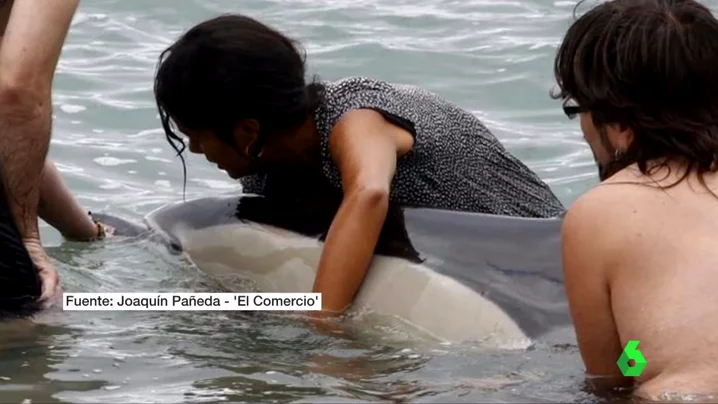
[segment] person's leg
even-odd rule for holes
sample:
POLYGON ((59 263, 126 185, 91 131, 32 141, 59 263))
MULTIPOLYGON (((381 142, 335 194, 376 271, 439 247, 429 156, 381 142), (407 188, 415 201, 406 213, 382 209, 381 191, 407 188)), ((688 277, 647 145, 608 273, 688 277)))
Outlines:
POLYGON ((7 202, 4 190, 4 184, 0 183, 0 321, 5 319, 29 317, 41 310, 41 305, 38 301, 42 291, 42 284, 36 268, 23 244, 19 231, 11 215, 7 202))
POLYGON ((59 172, 51 160, 46 159, 40 191, 40 200, 38 208, 38 215, 51 226, 55 228, 68 240, 86 241, 99 239, 103 237, 98 232, 98 226, 75 199, 62 180, 59 172))

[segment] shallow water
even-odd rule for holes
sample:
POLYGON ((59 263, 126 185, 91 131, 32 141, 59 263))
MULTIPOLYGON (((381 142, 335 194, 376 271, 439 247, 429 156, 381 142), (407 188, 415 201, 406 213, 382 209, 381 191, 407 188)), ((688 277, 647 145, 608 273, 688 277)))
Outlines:
MULTIPOLYGON (((304 42, 311 71, 328 80, 349 75, 365 75, 422 86, 446 96, 484 119, 506 146, 541 175, 567 205, 597 181, 592 156, 582 140, 577 121, 568 121, 548 94, 553 85, 551 65, 556 46, 571 17, 574 2, 528 0, 241 0, 95 0, 83 2, 75 19, 56 77, 54 136, 50 153, 79 199, 87 208, 138 218, 157 207, 182 197, 182 166, 162 136, 152 95, 152 77, 159 52, 189 25, 222 12, 240 11, 265 20, 304 42)), ((582 368, 570 329, 528 350, 499 353, 468 347, 434 345, 409 340, 400 329, 347 330, 348 338, 332 338, 316 333, 300 321, 259 313, 93 313, 53 311, 40 317, 35 327, 17 324, 0 327, 0 402, 197 402, 202 401, 333 402, 393 401, 439 402, 543 402, 591 401, 595 399, 581 392, 582 368)), ((67 291, 211 291, 212 281, 150 242, 125 240, 92 245, 62 242, 56 231, 44 226, 44 241, 58 264, 67 291)), ((239 187, 201 157, 189 156, 187 198, 239 191, 239 187)))

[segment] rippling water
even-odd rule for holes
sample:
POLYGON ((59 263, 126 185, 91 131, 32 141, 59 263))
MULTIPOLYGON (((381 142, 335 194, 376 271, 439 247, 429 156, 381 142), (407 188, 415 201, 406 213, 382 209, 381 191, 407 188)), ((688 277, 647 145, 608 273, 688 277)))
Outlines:
MULTIPOLYGON (((161 134, 151 90, 154 68, 160 51, 192 24, 222 12, 239 11, 260 18, 304 42, 311 72, 329 80, 353 74, 424 86, 449 98, 483 118, 508 147, 547 180, 567 205, 595 182, 595 170, 589 149, 582 142, 577 122, 564 119, 559 104, 548 97, 553 85, 552 64, 555 48, 570 21, 574 2, 525 0, 155 0, 95 0, 83 2, 73 24, 56 77, 54 134, 50 153, 81 202, 90 209, 137 217, 182 196, 182 168, 161 134)), ((300 322, 261 314, 229 313, 87 313, 57 311, 43 315, 33 328, 4 327, 0 332, 0 402, 73 402, 288 401, 343 402, 391 400, 478 402, 572 401, 589 398, 581 393, 582 367, 570 330, 561 335, 569 343, 556 345, 540 344, 530 350, 498 354, 467 347, 418 345, 405 339, 399 329, 378 329, 341 339, 319 335, 300 322)), ((54 229, 44 226, 44 240, 59 266, 67 291, 211 291, 211 281, 153 244, 128 240, 93 245, 64 243, 54 229)), ((237 191, 239 187, 200 157, 189 156, 187 198, 237 191)))

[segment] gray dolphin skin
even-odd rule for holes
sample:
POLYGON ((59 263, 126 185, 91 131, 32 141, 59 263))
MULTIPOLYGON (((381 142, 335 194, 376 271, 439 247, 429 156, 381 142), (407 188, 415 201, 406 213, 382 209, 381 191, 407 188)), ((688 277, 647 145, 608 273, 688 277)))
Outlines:
MULTIPOLYGON (((560 232, 562 217, 544 219, 524 218, 395 206, 391 205, 375 254, 375 259, 355 303, 401 319, 440 339, 456 341, 494 338, 503 342, 535 339, 571 325, 564 289, 560 256, 560 232)), ((117 228, 116 234, 122 236, 147 236, 167 246, 173 252, 187 255, 201 270, 218 277, 237 275, 257 280, 262 292, 310 292, 322 244, 341 199, 337 195, 317 194, 322 196, 261 196, 245 194, 238 196, 210 197, 166 205, 148 214, 142 225, 104 214, 92 215, 117 228)))

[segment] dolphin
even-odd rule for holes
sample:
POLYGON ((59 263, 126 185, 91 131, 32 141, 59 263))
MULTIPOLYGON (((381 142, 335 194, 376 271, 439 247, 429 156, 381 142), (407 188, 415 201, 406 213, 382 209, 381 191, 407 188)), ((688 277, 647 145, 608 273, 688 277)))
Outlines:
MULTIPOLYGON (((571 324, 563 283, 560 255, 560 231, 563 215, 551 218, 527 218, 401 206, 391 203, 371 266, 351 309, 356 312, 367 310, 380 315, 392 316, 442 341, 465 342, 479 341, 483 344, 498 346, 530 345, 531 341, 571 324)), ((167 204, 147 214, 140 225, 106 214, 92 214, 96 219, 103 220, 115 228, 118 235, 147 235, 164 244, 174 253, 183 255, 201 270, 216 279, 231 291, 246 292, 248 280, 261 292, 311 292, 324 241, 334 216, 341 202, 341 194, 323 192, 248 194, 208 197, 167 204)))

